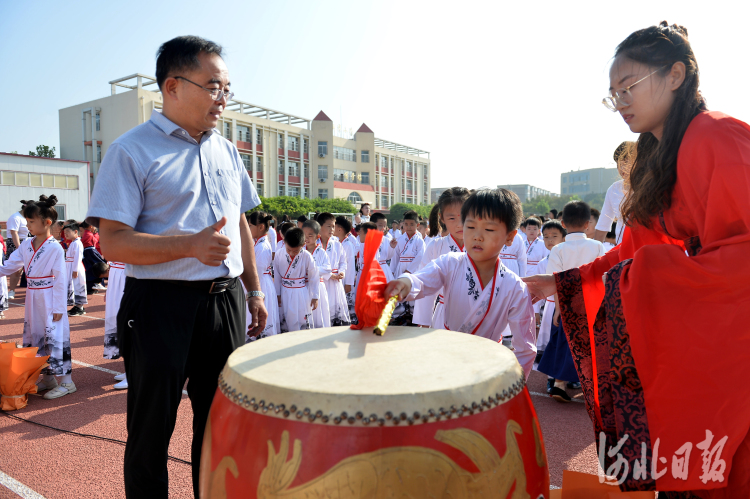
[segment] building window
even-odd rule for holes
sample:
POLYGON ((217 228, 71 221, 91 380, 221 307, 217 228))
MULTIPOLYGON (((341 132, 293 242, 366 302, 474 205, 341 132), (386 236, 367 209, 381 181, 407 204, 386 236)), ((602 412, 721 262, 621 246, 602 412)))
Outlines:
POLYGON ((56 206, 55 204, 55 209, 57 212, 58 216, 58 220, 64 220, 67 218, 66 215, 66 205, 57 204, 56 206))
POLYGON ((304 137, 302 138, 301 138, 303 145, 303 152, 304 154, 308 154, 309 152, 309 139, 305 139, 304 137))
POLYGON ((263 172, 263 164, 262 159, 261 157, 257 157, 256 160, 256 172, 261 173, 263 172))
POLYGON ((328 199, 328 189, 319 189, 318 192, 318 198, 321 199, 328 199))
POLYGON ((381 167, 386 168, 388 167, 388 158, 384 156, 381 156, 381 167))
POLYGON ((238 137, 238 141, 249 142, 247 143, 252 143, 251 128, 247 126, 238 125, 237 127, 238 137))
POLYGON ((284 135, 279 133, 278 135, 277 133, 277 140, 278 148, 280 149, 284 149, 284 135))
POLYGON ((427 178, 428 176, 429 169, 428 165, 425 164, 423 167, 424 169, 424 177, 427 178))
POLYGON ((334 146, 334 158, 343 160, 348 161, 356 162, 356 150, 346 148, 337 146, 334 146))
POLYGON ((0 185, 12 185, 24 187, 35 187, 42 186, 46 188, 75 189, 79 189, 78 176, 74 175, 57 175, 41 173, 17 172, 13 171, 0 171, 0 185))
POLYGON ((246 170, 251 171, 252 165, 252 158, 250 155, 244 154, 240 154, 241 158, 241 159, 246 170))
POLYGON ((369 172, 361 172, 360 175, 360 182, 358 183, 370 185, 369 172))
POLYGON ((567 187, 564 187, 563 190, 563 194, 566 194, 567 192, 567 187))
POLYGON ((256 144, 258 145, 262 145, 262 130, 258 129, 256 131, 256 144))
POLYGON ((339 169, 334 169, 334 174, 333 179, 334 181, 351 182, 356 182, 356 175, 354 171, 339 169))
POLYGON ((225 121, 224 125, 224 129, 223 134, 224 138, 231 141, 231 124, 225 121))
POLYGON ((95 116, 95 127, 96 131, 100 131, 100 116, 101 115, 97 114, 95 116))
POLYGON ((567 177, 563 177, 562 181, 563 183, 567 183, 567 177))
POLYGON ((97 162, 100 163, 101 163, 102 158, 101 149, 101 145, 97 145, 97 162))
POLYGON ((369 151, 363 151, 365 150, 361 151, 361 162, 365 163, 369 163, 369 151))
POLYGON ((328 166, 326 165, 318 165, 318 178, 320 179, 327 180, 328 178, 328 166))
POLYGON ((297 187, 290 187, 288 188, 289 194, 289 196, 294 197, 299 197, 299 188, 297 187))
POLYGON ((413 187, 413 185, 412 180, 407 179, 406 182, 406 189, 407 191, 411 191, 413 187))
POLYGON ((264 184, 262 183, 258 183, 256 182, 255 186, 258 196, 264 196, 264 184))
POLYGON ((413 163, 411 162, 406 162, 406 169, 407 173, 412 173, 414 172, 413 163))
POLYGON ((428 190, 428 186, 426 182, 423 185, 423 191, 426 197, 428 190))
POLYGON ((284 186, 279 185, 279 196, 285 196, 285 193, 284 186))
POLYGON ((304 188, 304 198, 309 200, 310 196, 309 188, 304 188))
POLYGON ((288 175, 291 176, 299 177, 300 175, 300 166, 298 162, 294 162, 290 161, 289 163, 288 161, 288 175))
POLYGON ((299 137, 289 136, 288 139, 288 150, 290 151, 294 151, 299 152, 299 137))
POLYGON ((384 195, 382 195, 381 198, 381 207, 383 208, 387 208, 389 207, 389 203, 388 196, 384 195))
POLYGON ((380 187, 383 188, 387 188, 388 186, 388 181, 387 177, 383 176, 380 176, 380 187))
POLYGON ((283 173, 285 169, 285 160, 283 159, 279 159, 278 162, 278 171, 280 175, 283 175, 283 173))
POLYGON ((328 152, 328 150, 327 141, 318 141, 318 153, 319 157, 323 157, 327 156, 328 152))
POLYGON ((352 192, 348 197, 348 201, 354 204, 360 203, 363 201, 360 195, 356 192, 352 192))

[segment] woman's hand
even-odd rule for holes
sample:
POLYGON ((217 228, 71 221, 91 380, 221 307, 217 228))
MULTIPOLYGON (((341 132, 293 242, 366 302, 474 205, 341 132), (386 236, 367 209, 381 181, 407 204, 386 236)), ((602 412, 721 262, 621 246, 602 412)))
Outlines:
POLYGON ((542 274, 523 278, 522 279, 526 284, 532 299, 532 303, 536 303, 556 293, 556 283, 554 275, 542 274))

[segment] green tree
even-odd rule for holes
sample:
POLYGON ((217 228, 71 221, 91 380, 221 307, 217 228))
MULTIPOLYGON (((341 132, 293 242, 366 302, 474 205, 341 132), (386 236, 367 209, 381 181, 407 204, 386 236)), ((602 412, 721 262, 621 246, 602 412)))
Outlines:
POLYGON ((357 210, 351 203, 346 200, 340 199, 302 199, 297 197, 285 196, 280 196, 268 198, 261 197, 261 205, 252 211, 260 210, 269 213, 278 218, 284 215, 289 215, 292 219, 313 212, 349 213, 354 214, 357 210))
POLYGON ((55 149, 53 146, 51 149, 45 145, 40 145, 36 147, 36 152, 29 151, 29 156, 35 156, 51 158, 55 158, 55 149))
POLYGON ((394 220, 399 220, 403 219, 403 215, 408 211, 415 211, 425 219, 429 218, 430 210, 431 212, 433 204, 420 206, 419 205, 403 203, 396 203, 390 207, 390 213, 387 217, 389 224, 394 220))

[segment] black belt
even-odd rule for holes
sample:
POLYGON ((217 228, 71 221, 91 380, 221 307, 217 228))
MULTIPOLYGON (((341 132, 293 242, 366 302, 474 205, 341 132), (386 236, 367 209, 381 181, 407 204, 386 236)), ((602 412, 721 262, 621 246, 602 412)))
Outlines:
MULTIPOLYGON (((160 282, 167 283, 184 287, 199 289, 209 294, 217 294, 222 293, 235 286, 239 278, 235 277, 236 278, 219 278, 212 280, 191 281, 179 280, 157 280, 160 282)), ((129 277, 126 279, 133 279, 129 277)))

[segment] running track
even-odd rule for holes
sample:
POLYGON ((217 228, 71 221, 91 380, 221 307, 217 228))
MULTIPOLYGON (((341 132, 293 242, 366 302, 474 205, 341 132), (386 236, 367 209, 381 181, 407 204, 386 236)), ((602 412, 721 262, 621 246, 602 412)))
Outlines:
MULTIPOLYGON (((0 413, 0 499, 114 498, 124 498, 122 471, 124 446, 115 443, 79 437, 11 419, 0 413)), ((55 427, 125 441, 126 392, 112 389, 114 374, 124 372, 123 361, 102 359, 104 323, 104 294, 89 296, 86 316, 70 318, 73 365, 73 378, 78 392, 55 400, 45 400, 39 396, 31 396, 28 407, 10 414, 55 427)), ((528 383, 541 424, 550 467, 550 484, 561 486, 563 468, 591 473, 597 472, 596 452, 592 427, 578 392, 575 403, 564 404, 557 403, 546 395, 546 377, 534 371, 528 383)), ((181 404, 169 452, 171 456, 189 461, 192 415, 187 395, 182 395, 185 403, 181 404)), ((0 322, 0 340, 22 342, 24 289, 19 288, 5 319, 0 322)), ((170 498, 192 498, 190 466, 177 462, 169 461, 170 498)))

